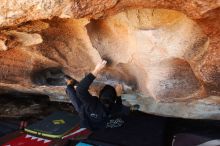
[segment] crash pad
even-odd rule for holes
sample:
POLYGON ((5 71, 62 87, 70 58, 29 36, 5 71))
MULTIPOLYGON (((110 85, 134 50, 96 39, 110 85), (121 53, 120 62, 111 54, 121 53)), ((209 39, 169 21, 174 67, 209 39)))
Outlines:
POLYGON ((79 125, 79 116, 75 114, 70 113, 63 111, 59 111, 50 115, 42 120, 35 123, 31 125, 26 128, 25 129, 26 132, 29 133, 38 135, 51 138, 60 138, 79 125))
POLYGON ((48 146, 52 141, 49 139, 39 137, 24 133, 21 133, 19 136, 14 138, 10 140, 4 144, 2 145, 5 146, 31 146, 29 145, 34 146, 48 146))

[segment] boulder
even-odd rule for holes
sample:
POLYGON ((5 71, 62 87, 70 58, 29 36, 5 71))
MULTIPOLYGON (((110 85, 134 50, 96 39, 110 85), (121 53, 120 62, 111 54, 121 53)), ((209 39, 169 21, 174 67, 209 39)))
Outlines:
MULTIPOLYGON (((69 101, 65 94, 65 84, 63 81, 63 75, 67 74, 78 80, 82 78, 94 68, 95 64, 101 60, 102 58, 108 60, 107 68, 98 76, 90 90, 96 96, 104 84, 114 85, 118 83, 123 84, 124 92, 136 96, 135 102, 141 105, 141 110, 145 112, 168 116, 177 116, 188 118, 197 118, 220 119, 216 108, 220 103, 218 99, 220 95, 220 27, 220 5, 219 1, 203 1, 199 0, 189 1, 178 0, 170 1, 112 0, 70 1, 66 0, 60 1, 44 1, 34 0, 30 1, 24 0, 17 1, 13 0, 5 0, 0 5, 0 60, 1 64, 0 73, 0 93, 5 93, 13 91, 28 93, 42 94, 49 96, 51 100, 60 101, 69 101)), ((128 100, 131 105, 133 103, 128 100)))

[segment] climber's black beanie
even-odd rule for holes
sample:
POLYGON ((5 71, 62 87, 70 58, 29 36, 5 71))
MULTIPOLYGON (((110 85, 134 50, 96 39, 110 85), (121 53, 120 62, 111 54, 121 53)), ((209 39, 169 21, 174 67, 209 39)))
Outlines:
POLYGON ((117 94, 116 93, 115 88, 109 85, 105 85, 103 89, 100 91, 99 98, 102 103, 106 104, 110 104, 115 103, 117 94))

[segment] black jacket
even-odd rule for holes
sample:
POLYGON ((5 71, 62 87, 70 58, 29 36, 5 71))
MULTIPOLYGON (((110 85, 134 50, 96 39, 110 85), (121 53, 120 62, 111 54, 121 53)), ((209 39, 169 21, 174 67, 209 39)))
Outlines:
POLYGON ((95 78, 94 74, 89 73, 85 78, 81 80, 76 89, 76 93, 78 98, 81 100, 82 104, 79 114, 80 116, 81 122, 80 122, 82 127, 85 127, 90 129, 93 130, 104 128, 113 128, 120 127, 124 124, 124 120, 122 118, 123 115, 127 115, 130 111, 128 107, 123 106, 121 102, 121 97, 117 97, 118 101, 109 109, 104 106, 96 96, 92 96, 88 91, 89 87, 92 83, 95 78))

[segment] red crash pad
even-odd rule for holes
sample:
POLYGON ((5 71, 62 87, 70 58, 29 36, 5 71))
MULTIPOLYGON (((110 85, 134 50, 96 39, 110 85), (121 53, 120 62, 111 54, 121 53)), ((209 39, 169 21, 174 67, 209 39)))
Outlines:
POLYGON ((48 146, 52 141, 48 139, 34 136, 33 135, 22 133, 24 134, 22 134, 19 136, 13 139, 8 142, 7 141, 4 145, 3 143, 3 146, 19 146, 17 145, 22 146, 48 146))

